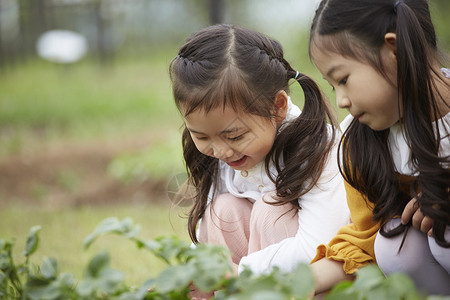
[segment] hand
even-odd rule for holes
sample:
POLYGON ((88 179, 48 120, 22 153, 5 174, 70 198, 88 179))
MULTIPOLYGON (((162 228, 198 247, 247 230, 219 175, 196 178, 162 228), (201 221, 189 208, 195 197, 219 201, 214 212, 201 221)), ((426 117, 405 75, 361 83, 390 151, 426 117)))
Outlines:
MULTIPOLYGON (((191 292, 188 295, 189 298, 193 300, 205 300, 213 298, 216 294, 213 292, 206 292, 200 291, 192 282, 190 285, 191 292)), ((232 266, 232 271, 224 277, 232 277, 237 276, 238 272, 238 265, 233 263, 232 266)))
POLYGON ((214 292, 205 292, 201 291, 193 284, 191 284, 190 287, 191 291, 188 295, 189 298, 193 300, 205 300, 210 299, 214 297, 214 292))
POLYGON ((347 280, 351 281, 355 278, 353 275, 345 273, 343 267, 343 262, 336 261, 329 259, 323 258, 311 264, 310 265, 311 269, 315 282, 315 290, 313 293, 318 300, 329 291, 337 284, 342 281, 347 280))
POLYGON ((412 224, 414 228, 428 234, 429 236, 433 236, 432 235, 433 220, 427 216, 424 216, 417 202, 417 198, 414 198, 409 201, 404 210, 402 214, 401 219, 402 224, 407 224, 412 219, 412 224))

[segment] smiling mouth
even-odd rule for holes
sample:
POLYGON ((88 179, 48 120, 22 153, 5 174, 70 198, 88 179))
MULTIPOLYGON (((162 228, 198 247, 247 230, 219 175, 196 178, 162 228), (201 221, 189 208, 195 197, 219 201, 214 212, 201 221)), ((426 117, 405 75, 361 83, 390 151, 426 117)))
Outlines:
POLYGON ((235 161, 229 162, 226 163, 231 167, 237 167, 241 166, 246 162, 247 156, 244 156, 240 159, 235 161))

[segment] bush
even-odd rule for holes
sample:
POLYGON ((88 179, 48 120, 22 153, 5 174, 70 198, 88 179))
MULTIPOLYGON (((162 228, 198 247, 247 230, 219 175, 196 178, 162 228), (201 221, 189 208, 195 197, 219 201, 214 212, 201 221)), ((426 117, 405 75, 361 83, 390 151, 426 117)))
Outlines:
MULTIPOLYGON (((56 259, 46 257, 41 266, 31 266, 29 257, 38 249, 40 226, 32 227, 27 239, 24 255, 24 263, 16 264, 12 256, 13 243, 0 239, 0 299, 114 299, 123 300, 154 299, 189 299, 188 295, 192 284, 204 291, 216 291, 214 298, 231 300, 250 299, 268 299, 272 300, 283 299, 309 299, 314 285, 313 278, 308 265, 300 263, 293 272, 286 273, 275 268, 270 274, 255 275, 247 269, 238 276, 230 276, 232 268, 229 262, 229 252, 220 246, 204 245, 192 246, 176 237, 161 237, 146 242, 138 237, 139 228, 129 217, 121 221, 116 218, 108 218, 101 222, 95 230, 84 240, 84 247, 88 248, 96 239, 105 234, 119 234, 134 242, 139 249, 146 249, 169 265, 155 278, 149 278, 139 287, 129 287, 125 285, 123 273, 109 267, 110 257, 107 252, 100 252, 92 258, 86 267, 83 278, 77 280, 71 273, 60 273, 56 259)), ((329 300, 338 299, 424 299, 432 300, 450 299, 450 297, 424 296, 418 293, 411 279, 403 274, 392 274, 386 278, 374 264, 359 270, 355 282, 341 282, 324 298, 329 300)))

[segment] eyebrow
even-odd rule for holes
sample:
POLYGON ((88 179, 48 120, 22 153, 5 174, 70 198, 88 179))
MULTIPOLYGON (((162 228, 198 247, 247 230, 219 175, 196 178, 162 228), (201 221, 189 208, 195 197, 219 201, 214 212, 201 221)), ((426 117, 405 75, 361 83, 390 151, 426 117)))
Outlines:
MULTIPOLYGON (((220 132, 222 133, 220 134, 229 133, 237 132, 242 129, 238 127, 231 127, 233 128, 226 129, 220 132)), ((195 130, 190 128, 187 128, 190 132, 198 134, 206 135, 205 133, 198 131, 195 130)))
POLYGON ((332 66, 328 71, 326 74, 327 77, 330 77, 334 72, 343 67, 343 65, 334 65, 336 66, 332 66))

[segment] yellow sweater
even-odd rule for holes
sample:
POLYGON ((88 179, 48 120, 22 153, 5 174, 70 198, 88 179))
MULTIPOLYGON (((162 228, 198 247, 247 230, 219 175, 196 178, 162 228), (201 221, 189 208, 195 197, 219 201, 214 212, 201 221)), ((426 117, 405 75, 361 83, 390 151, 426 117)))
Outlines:
POLYGON ((374 223, 373 218, 372 207, 367 206, 369 205, 358 191, 345 182, 345 186, 347 194, 347 202, 351 213, 352 223, 341 228, 335 237, 330 241, 328 245, 323 244, 318 247, 316 255, 311 263, 325 257, 336 261, 340 261, 344 263, 343 267, 345 272, 349 274, 354 273, 357 269, 366 264, 371 262, 375 262, 374 245, 376 235, 380 227, 380 223, 374 223))

